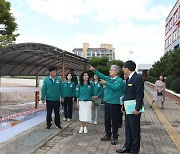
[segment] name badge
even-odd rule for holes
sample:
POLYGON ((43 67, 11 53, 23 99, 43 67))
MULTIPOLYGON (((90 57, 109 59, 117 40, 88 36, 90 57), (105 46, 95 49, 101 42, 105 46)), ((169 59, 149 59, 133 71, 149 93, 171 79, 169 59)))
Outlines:
POLYGON ((89 88, 92 86, 88 85, 88 89, 89 88))
POLYGON ((59 81, 56 81, 56 83, 59 83, 59 81))
POLYGON ((132 84, 128 84, 128 86, 132 86, 132 84))
POLYGON ((100 87, 100 84, 98 84, 98 87, 100 87))
POLYGON ((72 84, 70 84, 71 89, 72 88, 72 84))

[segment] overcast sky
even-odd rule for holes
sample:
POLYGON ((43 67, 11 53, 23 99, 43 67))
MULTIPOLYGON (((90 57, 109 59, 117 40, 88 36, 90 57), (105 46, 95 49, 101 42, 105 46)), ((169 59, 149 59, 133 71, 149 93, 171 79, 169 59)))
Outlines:
POLYGON ((116 52, 116 58, 124 61, 128 60, 129 50, 134 51, 129 57, 138 64, 142 63, 147 64, 151 64, 158 60, 164 53, 164 32, 165 20, 176 1, 177 0, 9 0, 12 5, 12 12, 16 18, 16 22, 18 23, 18 32, 20 35, 17 39, 17 43, 30 42, 44 43, 46 44, 53 45, 62 49, 72 52, 73 48, 81 48, 83 43, 89 43, 91 48, 98 47, 103 43, 113 44, 116 52))

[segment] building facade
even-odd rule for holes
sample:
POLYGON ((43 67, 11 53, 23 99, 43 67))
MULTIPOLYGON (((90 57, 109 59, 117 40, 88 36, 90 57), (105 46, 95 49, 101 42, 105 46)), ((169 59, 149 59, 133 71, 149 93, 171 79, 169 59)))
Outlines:
POLYGON ((176 4, 174 6, 168 16, 165 22, 165 53, 170 50, 172 50, 176 49, 180 47, 180 0, 177 0, 176 4))
POLYGON ((89 48, 89 44, 87 43, 83 43, 83 48, 77 48, 73 49, 73 51, 72 52, 77 55, 85 58, 90 59, 93 57, 101 57, 105 55, 109 58, 110 62, 112 60, 115 60, 115 48, 112 48, 114 47, 110 44, 104 44, 100 45, 100 48, 89 48))

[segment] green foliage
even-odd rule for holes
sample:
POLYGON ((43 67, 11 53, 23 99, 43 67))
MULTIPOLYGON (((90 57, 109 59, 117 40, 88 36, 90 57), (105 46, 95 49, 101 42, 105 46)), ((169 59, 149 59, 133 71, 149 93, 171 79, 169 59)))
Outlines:
POLYGON ((122 68, 124 64, 124 62, 120 60, 111 60, 113 61, 109 61, 107 64, 108 66, 115 65, 120 66, 118 67, 122 68))
POLYGON ((171 84, 176 78, 176 76, 174 75, 170 75, 165 79, 166 85, 167 86, 165 87, 170 88, 171 84))
POLYGON ((122 69, 124 62, 120 60, 116 60, 110 61, 109 60, 107 56, 102 56, 104 57, 94 57, 90 59, 90 64, 97 69, 102 73, 103 73, 103 74, 108 76, 109 74, 109 69, 111 65, 116 65, 120 67, 120 73, 119 71, 120 77, 124 78, 122 77, 124 77, 124 73, 122 69))
POLYGON ((98 58, 100 57, 92 57, 90 60, 90 64, 95 67, 99 66, 103 67, 107 66, 107 64, 109 60, 107 56, 101 56, 103 57, 98 58))
POLYGON ((172 81, 173 83, 180 75, 180 48, 179 48, 176 50, 167 52, 163 57, 161 57, 159 61, 155 62, 156 63, 152 66, 154 67, 150 69, 149 74, 148 81, 152 82, 153 80, 152 76, 157 78, 161 75, 167 77, 165 81, 166 83, 167 88, 171 88, 172 81))
POLYGON ((171 83, 171 89, 177 93, 180 93, 180 77, 179 77, 171 83))
POLYGON ((12 14, 11 12, 10 14, 10 6, 11 8, 10 2, 6 2, 5 0, 0 0, 0 47, 6 46, 12 44, 13 44, 16 39, 16 38, 18 35, 19 34, 14 34, 14 32, 17 28, 17 23, 16 25, 15 19, 12 14))
POLYGON ((165 76, 168 76, 174 74, 175 76, 179 76, 180 74, 180 49, 178 49, 174 51, 170 51, 166 53, 163 57, 161 57, 159 61, 155 62, 156 63, 152 66, 154 67, 150 69, 149 74, 151 76, 159 77, 161 74, 165 76))
POLYGON ((157 79, 157 77, 149 76, 145 79, 148 81, 152 83, 156 83, 155 82, 157 79))

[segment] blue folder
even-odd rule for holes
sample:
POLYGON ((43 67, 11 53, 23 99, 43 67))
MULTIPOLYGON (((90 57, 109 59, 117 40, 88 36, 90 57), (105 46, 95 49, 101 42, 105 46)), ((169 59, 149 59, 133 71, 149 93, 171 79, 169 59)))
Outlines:
MULTIPOLYGON (((124 101, 124 105, 126 114, 132 114, 132 113, 135 109, 136 104, 136 100, 127 100, 129 101, 124 101)), ((138 112, 144 112, 144 105, 141 110, 138 112)))

